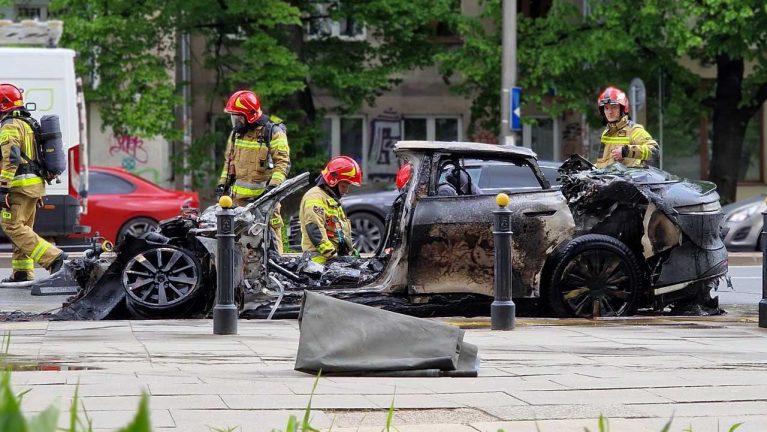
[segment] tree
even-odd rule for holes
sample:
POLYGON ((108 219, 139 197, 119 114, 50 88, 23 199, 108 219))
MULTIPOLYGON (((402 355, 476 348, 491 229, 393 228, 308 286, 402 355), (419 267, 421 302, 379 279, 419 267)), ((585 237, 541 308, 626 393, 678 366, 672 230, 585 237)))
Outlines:
MULTIPOLYGON (((700 115, 712 115, 714 132, 710 177, 718 186, 723 201, 734 201, 745 129, 749 121, 767 97, 767 6, 759 0, 682 0, 671 2, 660 0, 592 2, 590 14, 585 15, 572 1, 556 0, 545 17, 532 19, 520 16, 518 20, 518 49, 519 83, 523 88, 523 100, 552 115, 573 111, 588 113, 592 123, 596 123, 595 99, 600 89, 612 84, 626 85, 632 77, 638 76, 653 83, 660 72, 667 78, 666 109, 678 116, 670 119, 672 132, 692 130, 700 115), (679 63, 684 56, 707 67, 716 65, 717 79, 710 85, 679 63)), ((501 0, 486 0, 483 16, 464 19, 458 27, 466 42, 460 50, 441 55, 445 74, 460 74, 463 78, 457 87, 459 91, 474 98, 472 124, 497 132, 499 116, 501 0)), ((667 138, 663 144, 665 150, 678 144, 667 138)))
MULTIPOLYGON (((174 109, 180 102, 171 74, 175 63, 175 36, 184 32, 203 37, 207 47, 202 62, 215 73, 216 85, 208 91, 212 122, 219 116, 213 111, 234 89, 251 88, 261 97, 267 109, 285 119, 288 126, 294 172, 315 169, 325 162, 325 150, 317 147, 323 111, 315 106, 314 92, 319 91, 332 96, 337 103, 332 109, 340 113, 353 112, 399 82, 398 75, 408 70, 433 64, 435 55, 443 48, 434 40, 435 22, 451 22, 460 3, 455 0, 352 0, 319 2, 312 0, 167 0, 54 0, 54 8, 66 24, 62 44, 78 50, 78 71, 85 76, 99 76, 98 86, 91 80, 87 97, 100 103, 104 124, 122 132, 143 136, 160 135, 170 140, 178 140, 180 132, 174 109), (319 33, 310 38, 305 37, 305 29, 329 24, 329 20, 343 21, 350 30, 364 28, 371 37, 343 40, 336 34, 319 33)), ((218 146, 221 154, 226 131, 219 128, 195 140, 191 153, 201 178, 218 176, 210 157, 212 146, 218 146)))

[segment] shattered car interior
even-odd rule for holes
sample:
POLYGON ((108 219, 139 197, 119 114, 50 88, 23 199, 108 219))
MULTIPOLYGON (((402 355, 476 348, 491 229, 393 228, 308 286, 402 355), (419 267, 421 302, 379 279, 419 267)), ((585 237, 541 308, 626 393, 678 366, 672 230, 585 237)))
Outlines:
MULTIPOLYGON (((415 316, 454 315, 488 315, 493 293, 493 210, 497 209, 495 195, 500 191, 509 194, 513 229, 512 288, 514 298, 536 299, 544 312, 563 317, 626 316, 640 309, 661 311, 667 308, 683 313, 719 313, 717 302, 709 295, 727 271, 727 254, 720 236, 721 210, 714 184, 682 180, 655 168, 627 169, 618 164, 599 170, 580 157, 573 156, 560 167, 561 188, 552 188, 530 149, 477 143, 401 141, 394 147, 398 159, 412 163, 412 177, 395 200, 385 226, 384 243, 376 255, 365 257, 340 257, 321 266, 296 254, 278 254, 268 230, 268 218, 281 200, 310 184, 310 173, 296 175, 247 206, 235 208, 235 298, 243 318, 297 317, 305 290, 415 316), (503 188, 488 187, 494 169, 472 169, 479 165, 504 167, 511 165, 525 173, 503 188)), ((205 317, 213 308, 216 280, 216 205, 201 211, 189 211, 161 223, 159 232, 127 238, 111 256, 91 250, 84 258, 70 261, 56 277, 75 280, 81 290, 64 305, 54 319, 156 318, 205 317)))

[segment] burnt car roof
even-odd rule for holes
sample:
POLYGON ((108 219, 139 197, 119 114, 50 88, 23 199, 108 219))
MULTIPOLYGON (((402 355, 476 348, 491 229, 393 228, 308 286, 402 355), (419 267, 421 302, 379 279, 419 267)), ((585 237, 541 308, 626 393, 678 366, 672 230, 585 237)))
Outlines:
POLYGON ((517 146, 510 146, 493 144, 469 142, 453 142, 431 141, 399 141, 394 148, 394 152, 397 153, 404 151, 419 151, 423 152, 440 151, 455 153, 478 154, 485 154, 489 156, 513 156, 529 158, 530 157, 537 158, 536 153, 528 148, 517 146))

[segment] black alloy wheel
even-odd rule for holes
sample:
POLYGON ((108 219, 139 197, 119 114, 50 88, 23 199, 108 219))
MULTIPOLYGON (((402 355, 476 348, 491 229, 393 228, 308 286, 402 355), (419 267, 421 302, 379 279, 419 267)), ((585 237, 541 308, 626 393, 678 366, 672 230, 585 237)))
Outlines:
POLYGON ((644 285, 641 271, 635 254, 624 244, 615 238, 603 235, 590 234, 573 239, 555 255, 555 267, 548 287, 549 303, 556 315, 562 317, 572 317, 591 318, 595 316, 612 317, 631 315, 635 312, 639 292, 644 285))
POLYGON ((159 247, 150 249, 142 252, 133 257, 126 265, 122 274, 123 287, 126 291, 128 302, 132 308, 150 316, 154 312, 172 311, 194 300, 198 296, 201 279, 201 268, 196 258, 187 251, 170 247, 159 247))

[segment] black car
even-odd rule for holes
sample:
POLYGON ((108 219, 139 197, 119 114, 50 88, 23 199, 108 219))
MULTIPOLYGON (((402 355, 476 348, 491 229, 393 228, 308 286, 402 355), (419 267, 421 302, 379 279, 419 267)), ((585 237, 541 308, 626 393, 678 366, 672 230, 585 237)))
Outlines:
MULTIPOLYGON (((394 184, 390 183, 376 183, 365 185, 358 189, 352 188, 352 192, 341 200, 343 207, 351 221, 355 247, 362 253, 374 253, 380 245, 383 238, 385 219, 398 192, 394 184)), ((478 161, 467 161, 465 167, 473 179, 478 179, 478 187, 484 191, 500 191, 510 183, 517 184, 526 180, 530 182, 530 187, 538 187, 538 182, 529 171, 513 164, 498 163, 482 164, 478 161)), ((290 220, 288 235, 290 248, 296 252, 301 251, 301 231, 298 217, 294 216, 290 220)), ((553 187, 557 187, 559 183, 559 175, 557 171, 561 163, 550 161, 539 161, 540 168, 553 187)))

